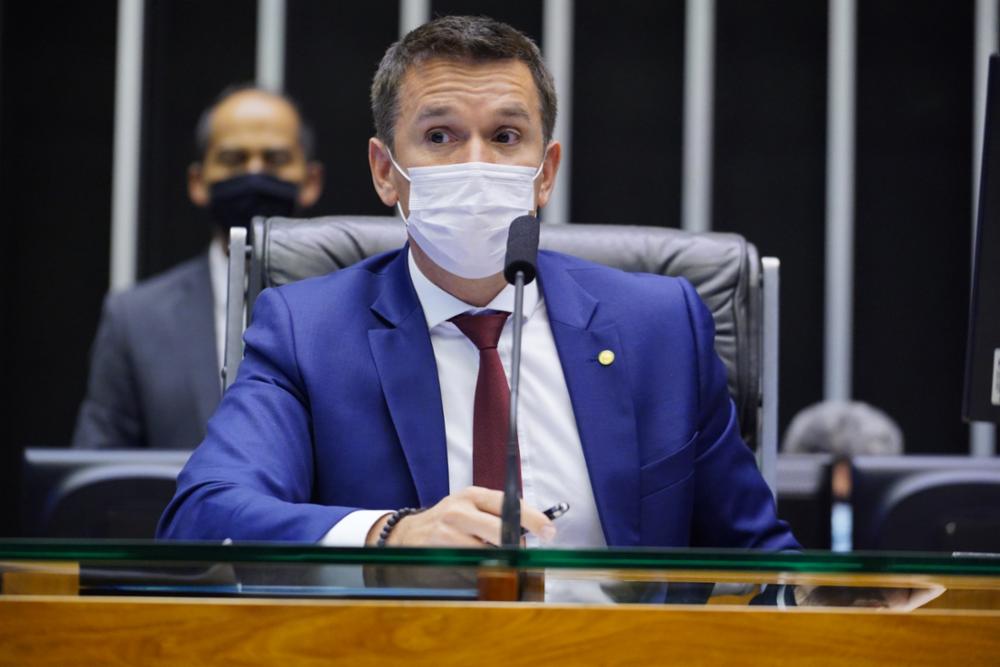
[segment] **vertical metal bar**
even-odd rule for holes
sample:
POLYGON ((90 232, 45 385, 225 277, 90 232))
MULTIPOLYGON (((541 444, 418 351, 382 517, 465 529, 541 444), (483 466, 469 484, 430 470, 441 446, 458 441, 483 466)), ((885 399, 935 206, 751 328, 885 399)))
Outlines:
POLYGON ((559 110, 553 138, 561 143, 562 154, 561 163, 556 185, 543 212, 543 220, 547 223, 570 223, 570 205, 572 174, 571 168, 573 101, 572 79, 573 72, 574 16, 572 0, 545 0, 543 10, 543 43, 546 61, 555 81, 559 110))
POLYGON ((711 218, 713 130, 714 112, 713 102, 714 78, 715 0, 686 0, 683 144, 682 201, 681 222, 684 230, 702 232, 711 230, 711 218))
POLYGON ((286 0, 258 0, 256 59, 256 84, 264 89, 279 92, 283 90, 285 66, 285 44, 286 0))
POLYGON ((758 456, 761 474, 773 493, 777 499, 777 481, 778 423, 779 373, 780 281, 780 262, 778 258, 764 256, 761 260, 763 286, 762 369, 762 389, 761 426, 758 456))
POLYGON ((824 369, 824 397, 828 400, 844 400, 850 398, 852 391, 853 283, 855 128, 856 0, 829 0, 829 48, 827 144, 825 314, 824 369))
POLYGON ((430 0, 399 0, 399 37, 401 38, 412 30, 430 20, 430 0))
POLYGON ((246 314, 245 294, 247 255, 247 229, 233 226, 230 230, 227 283, 226 322, 224 342, 222 377, 224 392, 235 380, 243 355, 242 337, 246 314))
POLYGON ((975 231, 978 204, 979 186, 985 117, 986 91, 989 56, 998 50, 998 34, 997 29, 998 13, 997 0, 976 0, 975 21, 973 116, 974 127, 973 138, 973 185, 972 192, 973 214, 972 226, 975 231))
MULTIPOLYGON (((975 232, 977 219, 985 117, 987 73, 989 56, 998 51, 998 7, 997 0, 976 0, 975 13, 974 80, 974 99, 973 103, 974 123, 973 140, 972 243, 975 244, 975 232)), ((970 425, 970 453, 974 456, 993 456, 996 452, 996 426, 982 422, 975 422, 970 425)))
POLYGON ((114 290, 127 287, 135 282, 137 269, 137 251, 141 134, 143 51, 144 35, 144 0, 119 0, 118 11, 112 191, 112 219, 110 261, 110 287, 114 290))

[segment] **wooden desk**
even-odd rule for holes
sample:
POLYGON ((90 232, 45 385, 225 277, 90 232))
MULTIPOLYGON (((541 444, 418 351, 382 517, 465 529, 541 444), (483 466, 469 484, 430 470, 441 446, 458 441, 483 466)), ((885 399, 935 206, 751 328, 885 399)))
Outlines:
POLYGON ((490 571, 499 561, 496 550, 398 550, 328 549, 297 545, 251 545, 241 546, 105 543, 24 543, 10 540, 0 552, 0 666, 95 665, 386 665, 546 665, 833 665, 1000 665, 1000 566, 990 556, 779 554, 736 551, 662 550, 527 551, 510 554, 523 574, 544 575, 555 591, 568 582, 619 586, 617 593, 643 593, 645 583, 659 584, 680 582, 724 584, 708 605, 576 605, 530 602, 354 600, 303 597, 331 589, 362 595, 415 587, 439 592, 453 574, 475 594, 475 574, 490 571), (755 584, 797 585, 803 602, 878 603, 888 599, 917 608, 910 611, 845 607, 747 607, 755 584), (200 595, 291 592, 300 598, 110 596, 107 582, 126 575, 124 581, 200 595), (333 584, 343 572, 311 570, 341 563, 349 568, 400 568, 385 580, 374 575, 374 585, 333 584))
POLYGON ((761 664, 768 665, 1000 665, 1000 611, 923 610, 912 612, 860 609, 800 609, 784 611, 771 608, 712 606, 577 606, 529 603, 374 602, 361 601, 45 596, 0 595, 0 665, 27 667, 55 665, 353 665, 546 665, 761 664))

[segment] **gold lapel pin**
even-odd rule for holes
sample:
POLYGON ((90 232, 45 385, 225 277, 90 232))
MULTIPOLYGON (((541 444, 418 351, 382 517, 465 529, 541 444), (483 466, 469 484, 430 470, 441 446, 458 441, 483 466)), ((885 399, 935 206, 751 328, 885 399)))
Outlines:
POLYGON ((613 363, 615 359, 615 355, 613 351, 606 349, 599 353, 597 358, 599 363, 604 366, 609 366, 613 363))

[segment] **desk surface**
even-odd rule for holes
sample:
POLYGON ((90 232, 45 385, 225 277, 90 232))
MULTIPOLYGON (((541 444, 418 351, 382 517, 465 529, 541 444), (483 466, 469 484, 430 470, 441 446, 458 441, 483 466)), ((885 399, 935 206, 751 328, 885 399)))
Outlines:
POLYGON ((350 664, 467 665, 658 664, 668 660, 688 664, 1000 664, 1000 559, 984 555, 900 554, 770 554, 735 551, 677 550, 533 551, 417 549, 327 549, 298 545, 209 545, 0 541, 0 665, 109 664, 350 664), (508 603, 483 600, 484 580, 514 576, 521 601, 508 603), (763 597, 762 590, 779 592, 771 606, 748 606, 763 597))
POLYGON ((364 601, 1 596, 0 601, 0 663, 24 666, 118 664, 167 665, 310 665, 528 665, 705 664, 996 665, 1000 651, 1000 614, 987 611, 943 611, 901 612, 864 609, 800 609, 795 612, 737 606, 580 606, 520 603, 380 602, 364 601))

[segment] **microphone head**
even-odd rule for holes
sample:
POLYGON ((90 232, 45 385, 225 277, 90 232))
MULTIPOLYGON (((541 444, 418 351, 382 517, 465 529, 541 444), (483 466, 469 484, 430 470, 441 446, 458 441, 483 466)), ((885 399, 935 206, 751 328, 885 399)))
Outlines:
POLYGON ((539 240, 539 223, 533 215, 525 215, 517 218, 511 223, 508 236, 504 273, 506 280, 513 285, 517 271, 523 271, 525 284, 530 283, 535 277, 537 272, 536 265, 539 240))

